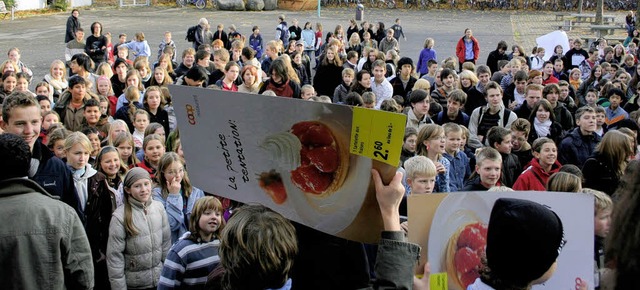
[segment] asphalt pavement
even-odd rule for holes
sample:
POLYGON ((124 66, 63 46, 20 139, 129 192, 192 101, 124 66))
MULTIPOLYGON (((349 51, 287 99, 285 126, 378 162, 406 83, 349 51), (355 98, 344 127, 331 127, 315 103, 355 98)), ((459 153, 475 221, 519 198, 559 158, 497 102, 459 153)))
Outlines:
MULTIPOLYGON (((79 18, 87 36, 91 23, 98 21, 102 23, 104 32, 110 31, 116 40, 119 33, 126 33, 130 38, 138 31, 144 32, 152 51, 151 61, 155 61, 158 46, 165 31, 171 31, 179 53, 190 45, 185 39, 187 28, 196 24, 200 17, 206 17, 214 28, 219 22, 227 26, 234 23, 242 34, 248 35, 254 25, 260 26, 263 38, 267 40, 274 38, 278 15, 284 14, 289 23, 296 17, 302 26, 307 20, 313 23, 322 22, 326 32, 331 31, 339 24, 346 28, 350 19, 355 17, 355 8, 332 8, 323 10, 319 19, 316 11, 293 12, 280 10, 257 12, 232 12, 205 9, 162 7, 109 8, 95 8, 81 9, 79 18)), ((490 11, 434 10, 427 11, 398 9, 367 9, 364 13, 364 20, 371 22, 384 22, 386 27, 390 27, 396 18, 400 18, 407 40, 400 40, 401 55, 410 57, 416 60, 426 38, 431 37, 435 39, 435 47, 439 61, 454 54, 456 42, 462 37, 465 28, 471 28, 481 47, 480 63, 484 63, 489 52, 495 48, 500 40, 506 40, 510 45, 514 40, 514 34, 510 20, 512 12, 490 11)), ((64 37, 66 21, 70 13, 55 14, 0 21, 0 49, 3 53, 12 47, 20 48, 23 62, 34 71, 34 82, 32 88, 47 72, 52 61, 64 58, 64 37)))

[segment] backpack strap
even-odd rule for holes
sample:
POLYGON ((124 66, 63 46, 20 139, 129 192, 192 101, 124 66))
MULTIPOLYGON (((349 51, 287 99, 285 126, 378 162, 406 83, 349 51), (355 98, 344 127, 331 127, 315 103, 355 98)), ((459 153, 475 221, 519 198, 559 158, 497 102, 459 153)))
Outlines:
POLYGON ((481 122, 482 118, 482 117, 484 113, 483 107, 480 107, 480 111, 478 117, 478 122, 477 120, 478 126, 479 126, 481 122))
POLYGON ((503 117, 503 127, 506 128, 511 112, 509 109, 505 108, 504 110, 503 117))
MULTIPOLYGON (((509 117, 512 111, 506 108, 504 108, 503 117, 502 115, 503 121, 503 127, 506 127, 507 126, 509 117)), ((482 107, 481 108, 478 118, 478 125, 481 122, 484 111, 482 107)))

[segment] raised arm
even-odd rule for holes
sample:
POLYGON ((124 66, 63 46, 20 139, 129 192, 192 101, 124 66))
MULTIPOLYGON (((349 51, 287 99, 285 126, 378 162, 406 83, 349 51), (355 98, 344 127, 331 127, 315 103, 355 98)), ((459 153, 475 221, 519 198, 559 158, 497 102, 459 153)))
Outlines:
POLYGON ((396 172, 394 177, 390 183, 385 186, 377 170, 373 169, 372 174, 376 191, 376 196, 381 211, 384 227, 378 249, 378 254, 375 269, 377 279, 373 286, 374 289, 411 289, 413 282, 413 271, 419 255, 420 249, 418 245, 406 242, 404 233, 401 229, 399 221, 399 207, 404 195, 404 188, 402 184, 402 173, 396 172))

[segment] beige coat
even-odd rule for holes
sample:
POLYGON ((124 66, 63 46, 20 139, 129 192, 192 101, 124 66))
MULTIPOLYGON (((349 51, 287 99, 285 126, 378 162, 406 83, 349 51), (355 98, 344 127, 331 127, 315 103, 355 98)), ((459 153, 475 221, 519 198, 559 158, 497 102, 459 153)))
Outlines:
POLYGON ((418 120, 416 116, 411 107, 410 106, 407 112, 407 120, 406 127, 410 127, 414 128, 418 132, 419 132, 421 128, 425 126, 427 124, 434 124, 433 120, 429 118, 428 114, 424 116, 421 120, 418 120))
POLYGON ((143 288, 157 287, 163 264, 171 244, 170 229, 165 210, 161 204, 150 199, 145 205, 132 198, 130 196, 128 200, 131 205, 133 221, 138 232, 137 236, 128 236, 124 224, 124 206, 118 207, 114 213, 110 224, 107 251, 107 262, 109 277, 112 289, 143 288))

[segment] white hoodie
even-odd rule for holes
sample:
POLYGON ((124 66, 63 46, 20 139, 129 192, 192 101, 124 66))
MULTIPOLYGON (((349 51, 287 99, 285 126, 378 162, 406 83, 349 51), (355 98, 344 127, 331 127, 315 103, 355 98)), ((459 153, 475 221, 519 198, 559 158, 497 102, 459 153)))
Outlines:
POLYGON ((84 212, 88 197, 88 178, 93 176, 98 172, 88 164, 85 167, 84 172, 80 170, 72 170, 73 174, 74 183, 78 196, 80 202, 81 208, 84 212))

